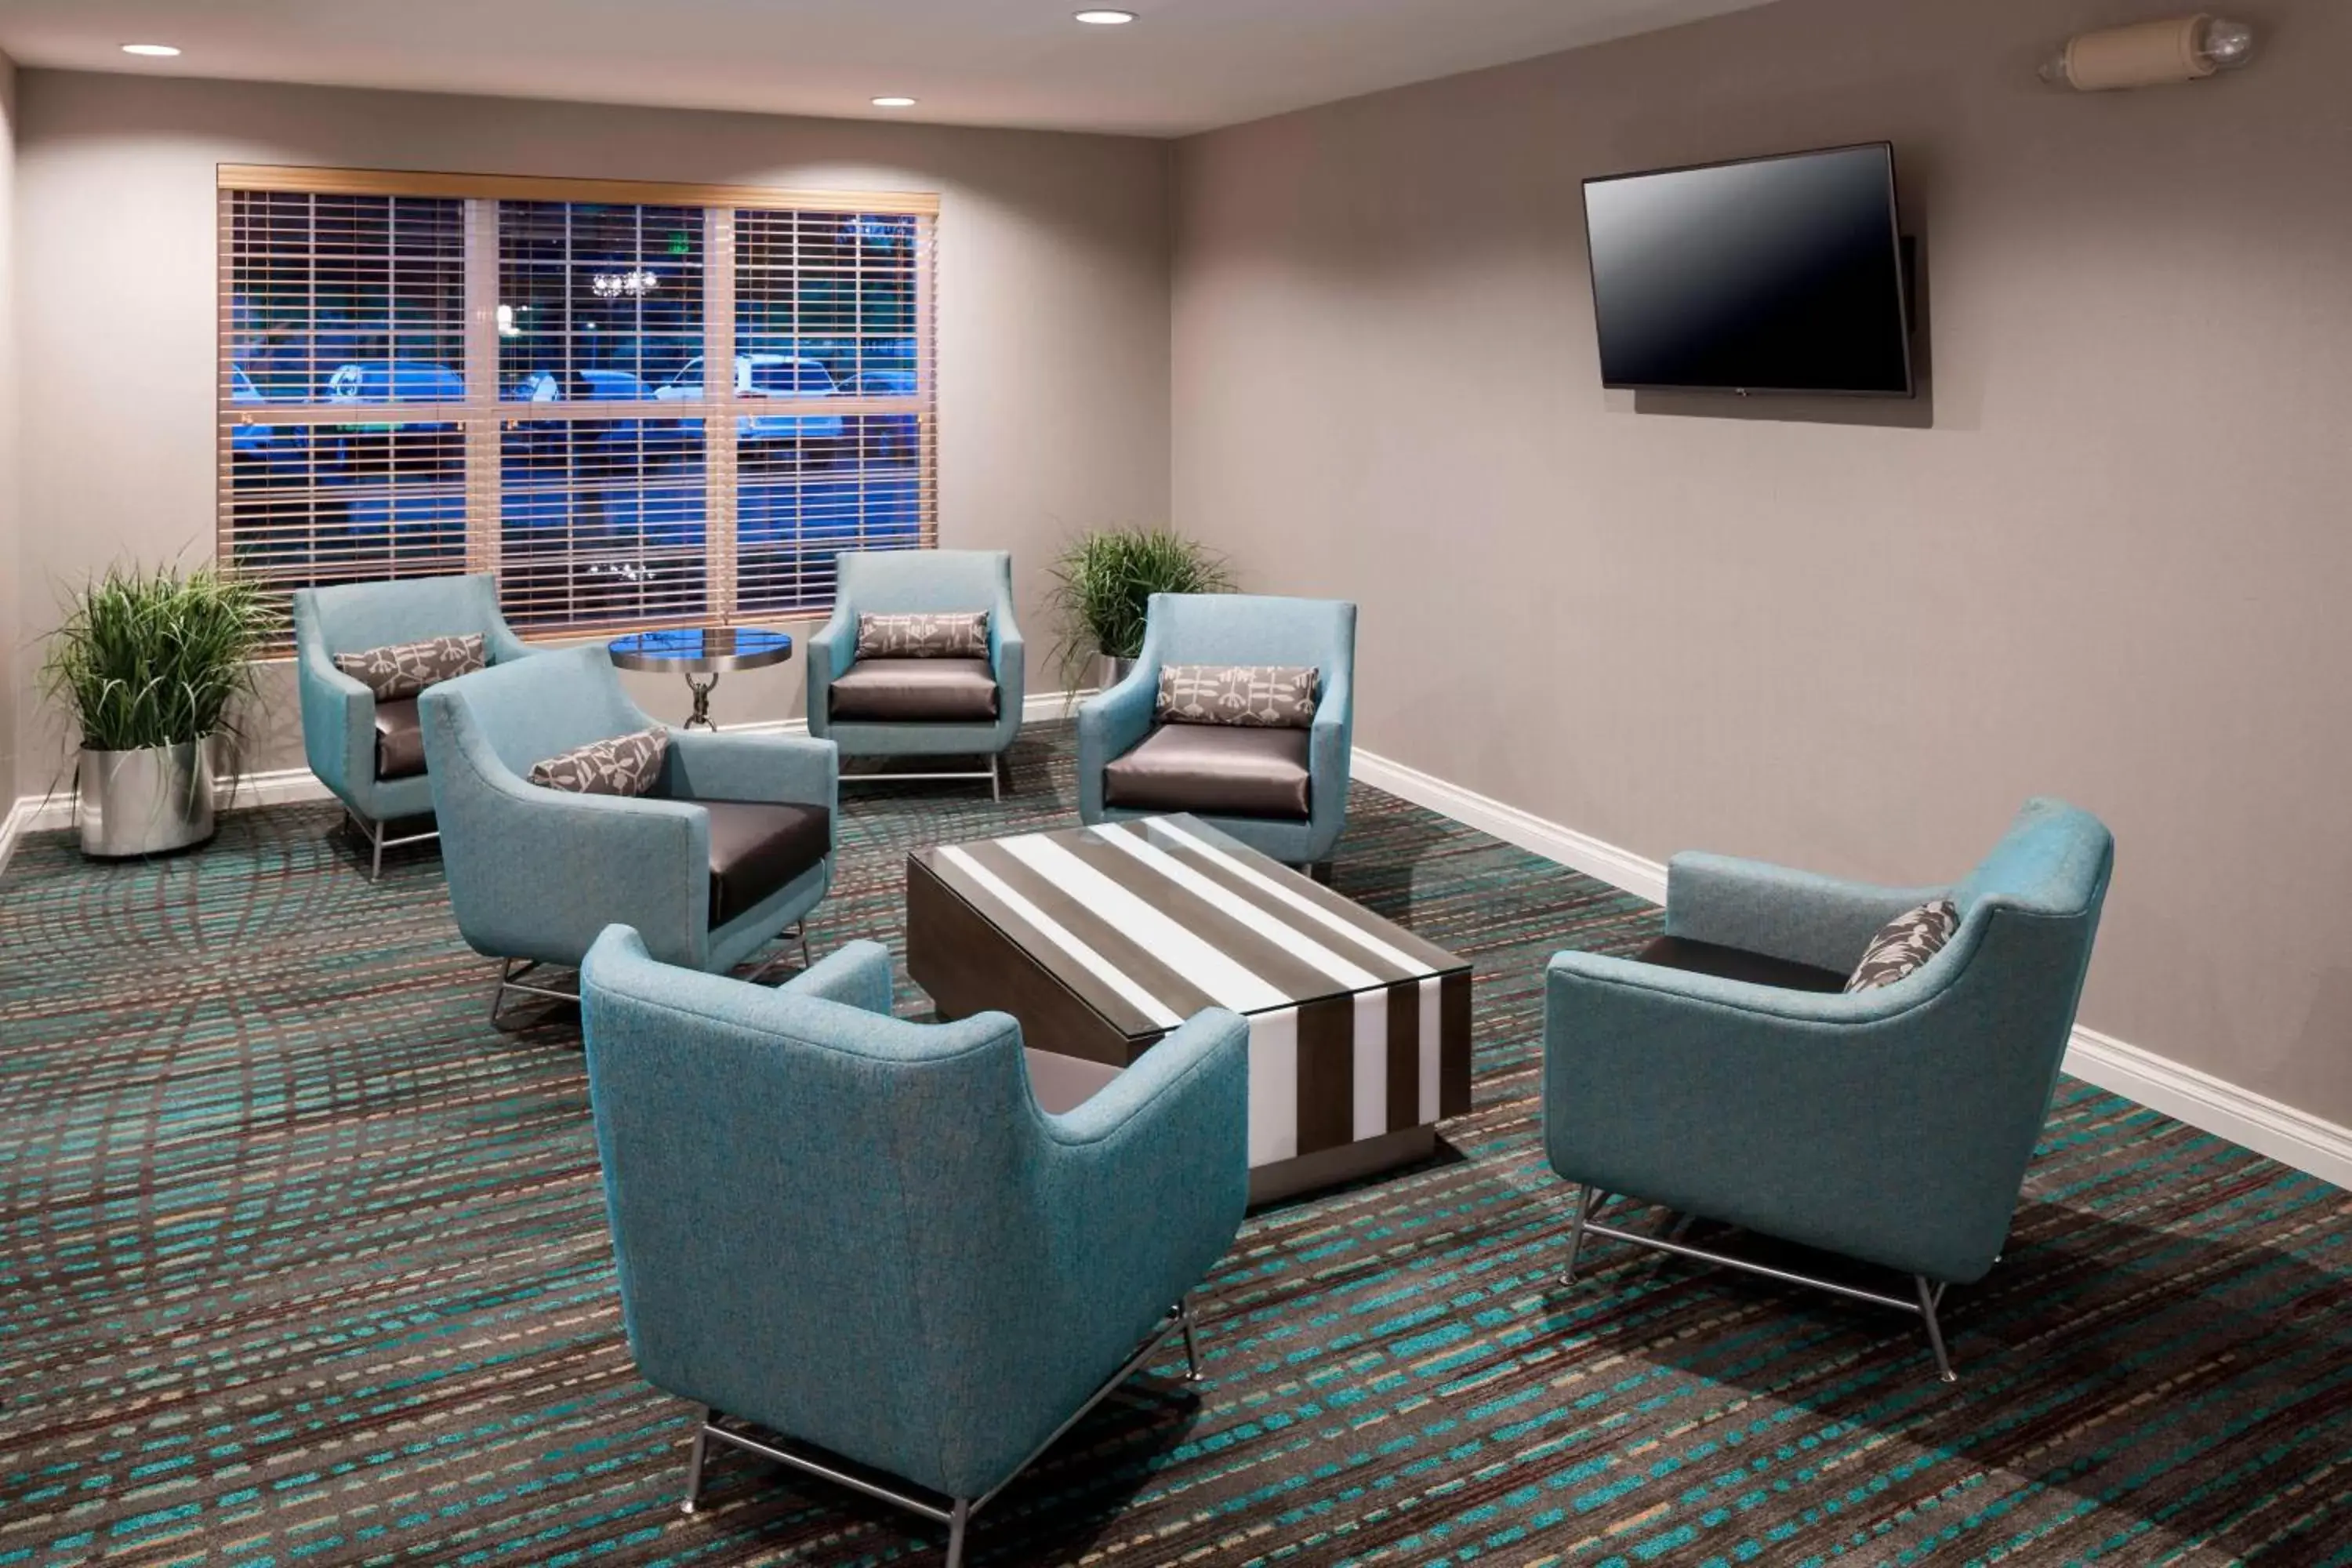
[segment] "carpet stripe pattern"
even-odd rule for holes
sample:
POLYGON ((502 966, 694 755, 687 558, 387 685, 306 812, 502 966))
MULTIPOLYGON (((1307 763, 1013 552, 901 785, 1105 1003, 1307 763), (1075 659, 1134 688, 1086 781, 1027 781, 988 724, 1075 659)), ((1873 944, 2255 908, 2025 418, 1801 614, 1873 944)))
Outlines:
MULTIPOLYGON (((1161 1366, 1112 1398, 979 1519, 978 1564, 1530 1564, 2352 1563, 2352 1205, 2341 1191, 2072 1080, 2060 1089, 2002 1266, 1947 1302, 1958 1386, 1938 1385, 1911 1320, 1597 1242, 1576 1288, 1558 1286, 1570 1194, 1542 1161, 1538 1094, 1542 963, 1559 947, 1630 952, 1656 931, 1650 906, 1400 801, 1360 787, 1336 871, 1339 889, 1475 963, 1474 1110, 1446 1125, 1447 1159, 1255 1216, 1200 1295, 1209 1382, 1196 1400, 1161 1366)), ((636 1379, 622 1337, 573 1011, 544 1008, 510 1034, 488 1026, 489 967, 457 940, 436 854, 397 850, 370 885, 329 807, 236 812, 207 850, 155 865, 92 866, 59 834, 28 839, 0 886, 0 1563, 929 1563, 940 1537, 912 1518, 729 1455, 714 1461, 703 1513, 676 1511, 689 1412, 636 1379)), ((907 850, 1074 821, 1067 728, 1042 725, 1024 736, 1003 804, 953 786, 866 786, 845 799, 838 888, 812 923, 819 950, 856 935, 898 942, 907 850)))

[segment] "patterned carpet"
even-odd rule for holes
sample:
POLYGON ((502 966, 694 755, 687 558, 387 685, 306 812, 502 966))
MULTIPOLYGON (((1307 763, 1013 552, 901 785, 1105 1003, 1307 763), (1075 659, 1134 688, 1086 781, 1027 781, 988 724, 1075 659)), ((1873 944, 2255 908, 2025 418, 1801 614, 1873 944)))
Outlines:
MULTIPOLYGON (((1541 962, 1559 945, 1624 951, 1653 931, 1654 912, 1623 895, 1373 791, 1359 791, 1337 885, 1477 963, 1476 1111, 1447 1129, 1457 1159, 1255 1217, 1202 1293, 1209 1384, 1197 1404, 1163 1377, 1139 1379, 981 1517, 974 1561, 988 1564, 1985 1563, 2352 1563, 2352 1222, 2346 1194, 2070 1080, 2055 1107, 2002 1268, 1947 1304, 1960 1384, 1936 1384, 1911 1320, 1602 1246, 1579 1288, 1556 1287, 1568 1203, 1540 1157, 1537 1096, 1541 962)), ((0 1563, 935 1563, 939 1536, 906 1516, 726 1457, 695 1520, 675 1510, 688 1412, 635 1377, 620 1332, 573 1014, 501 1035, 487 1026, 488 967, 457 942, 432 852, 395 854, 381 885, 366 883, 326 807, 239 812, 199 856, 153 866, 92 867, 58 834, 24 844, 0 895, 0 1563)), ((955 788, 852 799, 839 889, 819 914, 816 943, 897 933, 905 848, 1072 818, 1066 730, 1024 741, 1003 805, 955 788)))

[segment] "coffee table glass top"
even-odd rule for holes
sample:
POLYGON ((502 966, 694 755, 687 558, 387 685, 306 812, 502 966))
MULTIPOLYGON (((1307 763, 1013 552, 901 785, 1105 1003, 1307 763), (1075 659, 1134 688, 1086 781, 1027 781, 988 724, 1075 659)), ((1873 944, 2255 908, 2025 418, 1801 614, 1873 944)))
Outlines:
POLYGON ((758 627, 669 627, 635 633, 613 639, 608 646, 613 663, 623 668, 707 674, 752 668, 782 662, 791 657, 794 641, 789 634, 758 627))
POLYGON ((1470 964, 1193 818, 1180 815, 916 850, 911 858, 1118 1030, 1139 1040, 1159 1036, 1209 1005, 1251 1016, 1439 976, 1467 975, 1470 964))

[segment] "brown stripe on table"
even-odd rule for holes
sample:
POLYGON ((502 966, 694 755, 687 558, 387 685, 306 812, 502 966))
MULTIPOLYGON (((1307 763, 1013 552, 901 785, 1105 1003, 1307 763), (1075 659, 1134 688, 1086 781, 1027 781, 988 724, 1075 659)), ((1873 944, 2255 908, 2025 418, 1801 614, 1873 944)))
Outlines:
POLYGON ((1448 1047, 1440 1056, 1440 1117, 1465 1116, 1472 1110, 1471 1061, 1472 975, 1465 971, 1445 975, 1441 983, 1440 1013, 1443 1039, 1448 1047))
MULTIPOLYGON (((1370 973, 1383 984, 1420 973, 1336 931, 1236 873, 1233 868, 1167 836, 1135 834, 1230 894, 1370 973)), ((1399 930, 1351 904, 1342 909, 1320 900, 1312 900, 1318 909, 1329 909, 1346 926, 1410 957, 1417 957, 1411 943, 1398 941, 1399 930)), ((1121 826, 1139 829, 1150 825, 1140 822, 1121 826)), ((1439 966, 1432 962, 1425 968, 1432 973, 1439 966)), ((1285 877, 1296 877, 1277 867, 1285 877)))
MULTIPOLYGON (((1223 1004, 1093 908, 1007 850, 1001 840, 959 846, 979 866, 1006 884, 1182 1019, 1207 1008, 1223 1004)), ((1107 984, 1041 936, 1024 935, 1020 944, 1033 961, 1077 984, 1076 977, 1084 975, 1086 994, 1109 993, 1107 984)))
POLYGON ((1394 1132, 1420 1124, 1422 983, 1416 980, 1391 985, 1387 992, 1387 1129, 1394 1132))
MULTIPOLYGON (((1178 840, 1169 829, 1174 827, 1269 878, 1355 929, 1361 930, 1435 972, 1460 966, 1463 959, 1397 925, 1370 909, 1276 861, 1192 819, 1144 818, 1118 825, 1197 866, 1215 865, 1213 858, 1178 840)), ((1303 930, 1320 929, 1320 924, 1294 910, 1290 919, 1303 930)), ((1219 867, 1220 875, 1230 878, 1233 873, 1219 867)), ((1356 943, 1349 942, 1345 951, 1356 949, 1356 943)))
POLYGON ((1353 1061, 1355 998, 1350 994, 1307 1003, 1297 1009, 1297 1152, 1304 1155, 1353 1142, 1353 1061))
POLYGON ((1286 1003, 1299 1003, 1356 989, 1243 923, 1241 920, 1117 847, 1096 843, 1072 846, 1078 859, 1282 994, 1286 1003))
POLYGON ((1014 919, 986 890, 948 883, 922 858, 908 858, 906 899, 908 971, 945 1017, 961 1017, 994 1008, 1012 1013, 1022 1021, 1025 1044, 1121 1068, 1161 1036, 1159 1026, 1083 971, 1068 980, 1040 963, 1023 962, 996 921, 1014 919))

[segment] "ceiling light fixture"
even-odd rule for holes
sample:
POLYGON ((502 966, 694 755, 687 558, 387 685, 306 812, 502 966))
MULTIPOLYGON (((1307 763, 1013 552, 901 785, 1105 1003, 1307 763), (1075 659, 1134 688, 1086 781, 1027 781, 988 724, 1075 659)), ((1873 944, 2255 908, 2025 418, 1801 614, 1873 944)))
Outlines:
POLYGON ((135 43, 121 46, 121 52, 131 55, 150 58, 173 58, 180 56, 182 51, 179 47, 163 44, 135 43))
POLYGON ((919 100, 911 97, 894 95, 874 97, 871 101, 875 107, 886 109, 901 109, 914 107, 919 100))
POLYGON ((1136 13, 1119 9, 1100 8, 1082 10, 1075 13, 1075 19, 1079 23, 1097 26, 1118 26, 1134 22, 1137 18, 1136 13))

